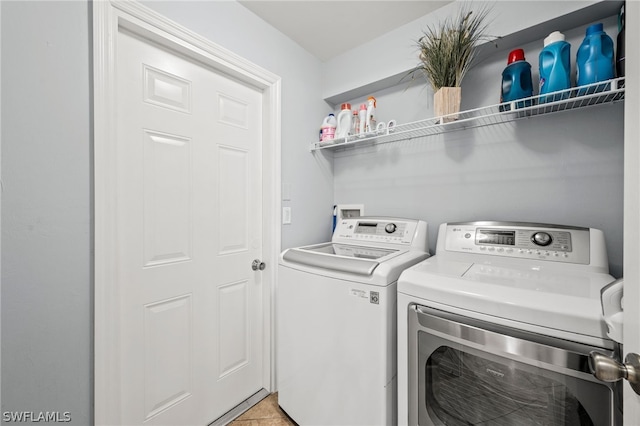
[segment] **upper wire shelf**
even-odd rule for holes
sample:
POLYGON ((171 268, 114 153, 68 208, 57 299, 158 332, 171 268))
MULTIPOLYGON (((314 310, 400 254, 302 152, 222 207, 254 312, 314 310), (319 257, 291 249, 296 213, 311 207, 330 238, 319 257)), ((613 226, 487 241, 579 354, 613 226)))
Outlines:
POLYGON ((386 143, 440 134, 455 131, 504 123, 527 118, 597 105, 612 103, 623 100, 625 95, 625 77, 614 79, 542 95, 538 95, 506 103, 499 104, 404 124, 399 124, 392 127, 359 135, 352 135, 327 141, 311 143, 310 151, 326 149, 335 150, 362 145, 386 143))

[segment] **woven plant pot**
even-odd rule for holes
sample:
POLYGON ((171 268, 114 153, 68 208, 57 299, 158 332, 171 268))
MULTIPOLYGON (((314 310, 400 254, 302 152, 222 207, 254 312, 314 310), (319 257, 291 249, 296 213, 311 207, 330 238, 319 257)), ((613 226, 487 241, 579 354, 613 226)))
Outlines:
POLYGON ((434 111, 439 123, 443 124, 454 121, 458 119, 458 113, 460 112, 461 98, 461 87, 441 87, 434 95, 434 111))

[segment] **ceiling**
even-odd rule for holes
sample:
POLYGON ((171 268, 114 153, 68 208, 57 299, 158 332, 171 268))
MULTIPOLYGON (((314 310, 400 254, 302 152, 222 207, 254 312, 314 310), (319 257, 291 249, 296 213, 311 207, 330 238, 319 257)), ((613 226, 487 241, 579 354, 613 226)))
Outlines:
POLYGON ((328 0, 288 0, 282 1, 260 0, 239 0, 239 3, 273 26, 322 61, 326 61, 366 42, 429 13, 451 2, 452 1, 402 0, 395 1, 383 0, 344 0, 340 1, 328 0))

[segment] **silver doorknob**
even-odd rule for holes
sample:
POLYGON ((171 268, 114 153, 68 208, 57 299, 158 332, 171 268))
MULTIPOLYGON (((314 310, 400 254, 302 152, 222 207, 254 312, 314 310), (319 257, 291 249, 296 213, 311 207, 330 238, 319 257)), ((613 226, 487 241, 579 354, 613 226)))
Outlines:
POLYGON ((634 391, 640 395, 640 355, 633 353, 626 354, 624 365, 608 356, 593 350, 589 355, 589 366, 591 371, 596 378, 602 381, 609 382, 615 382, 622 379, 626 379, 634 391))
POLYGON ((259 270, 261 271, 265 269, 266 268, 266 264, 260 260, 259 259, 255 259, 252 263, 252 270, 256 271, 259 270))

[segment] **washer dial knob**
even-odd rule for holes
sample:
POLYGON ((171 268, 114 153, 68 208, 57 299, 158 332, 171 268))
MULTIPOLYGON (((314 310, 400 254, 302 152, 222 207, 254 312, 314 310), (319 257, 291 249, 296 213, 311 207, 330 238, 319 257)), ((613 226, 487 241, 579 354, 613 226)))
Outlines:
POLYGON ((385 227, 385 231, 390 234, 395 232, 397 228, 397 226, 393 223, 388 223, 385 227))
POLYGON ((539 246, 547 246, 551 244, 552 242, 552 238, 550 234, 546 232, 537 232, 532 235, 531 240, 533 243, 539 246))

